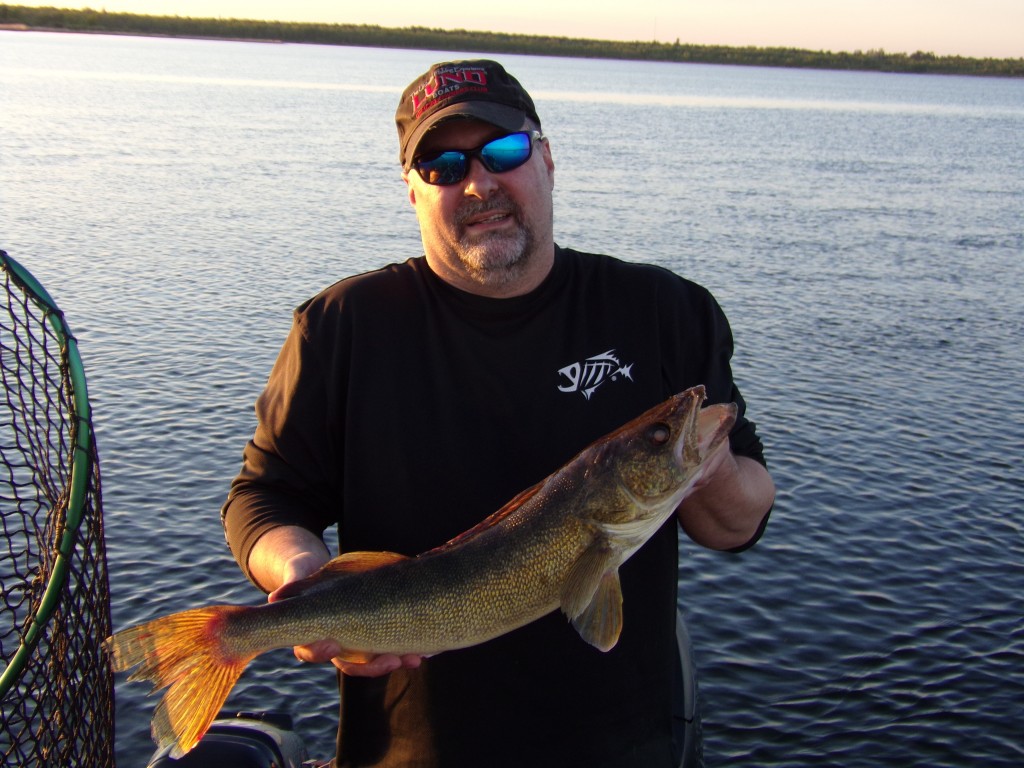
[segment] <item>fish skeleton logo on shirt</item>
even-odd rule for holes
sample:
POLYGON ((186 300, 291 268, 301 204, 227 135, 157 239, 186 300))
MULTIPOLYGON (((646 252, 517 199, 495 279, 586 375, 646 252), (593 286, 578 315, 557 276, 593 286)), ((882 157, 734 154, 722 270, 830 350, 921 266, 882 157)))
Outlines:
POLYGON ((623 365, 615 355, 614 349, 591 357, 582 362, 576 362, 557 371, 567 382, 563 385, 559 385, 558 389, 563 392, 581 392, 588 401, 596 389, 609 380, 616 380, 620 375, 632 381, 631 370, 633 364, 623 365))

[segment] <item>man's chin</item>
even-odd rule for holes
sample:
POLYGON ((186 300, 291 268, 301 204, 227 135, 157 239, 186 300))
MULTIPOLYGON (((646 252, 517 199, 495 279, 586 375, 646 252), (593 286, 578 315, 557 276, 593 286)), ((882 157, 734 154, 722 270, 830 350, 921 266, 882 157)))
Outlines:
POLYGON ((485 274, 492 273, 500 274, 512 271, 521 271, 528 260, 528 250, 522 237, 489 237, 483 242, 464 244, 461 256, 462 262, 475 273, 485 274))
POLYGON ((475 260, 464 262, 468 272, 478 284, 496 287, 505 286, 515 282, 526 272, 527 261, 524 257, 512 260, 504 260, 499 262, 491 261, 482 262, 475 260))

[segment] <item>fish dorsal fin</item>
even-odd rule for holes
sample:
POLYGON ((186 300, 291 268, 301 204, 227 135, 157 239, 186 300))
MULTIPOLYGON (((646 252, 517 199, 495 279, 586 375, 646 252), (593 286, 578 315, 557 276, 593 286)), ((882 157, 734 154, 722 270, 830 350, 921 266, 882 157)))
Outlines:
POLYGON ((410 559, 408 556, 397 553, 384 551, 355 551, 341 554, 330 561, 322 567, 318 574, 330 574, 364 572, 405 560, 410 559))
POLYGON ((294 597, 304 593, 329 579, 339 574, 363 572, 408 559, 406 555, 390 552, 361 551, 345 553, 331 560, 310 576, 289 583, 280 588, 276 593, 275 600, 279 600, 294 597))
POLYGON ((616 645, 622 626, 622 594, 617 568, 604 574, 592 599, 584 610, 572 623, 583 639, 605 653, 616 645))
POLYGON ((586 610, 597 592, 605 573, 616 568, 613 550, 605 538, 596 538, 577 559, 570 569, 562 586, 560 597, 560 607, 570 620, 574 620, 586 610))
POLYGON ((486 530, 491 528, 514 511, 518 509, 536 494, 544 483, 538 484, 521 492, 501 508, 480 522, 434 550, 435 552, 462 544, 486 530))

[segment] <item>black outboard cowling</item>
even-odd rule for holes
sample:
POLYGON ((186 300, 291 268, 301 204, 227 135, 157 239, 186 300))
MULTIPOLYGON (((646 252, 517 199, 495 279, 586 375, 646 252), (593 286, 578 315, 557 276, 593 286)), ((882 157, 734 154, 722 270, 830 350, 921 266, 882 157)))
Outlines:
POLYGON ((294 732, 292 719, 288 714, 242 712, 231 718, 222 718, 214 721, 197 746, 181 758, 174 760, 169 755, 170 747, 156 753, 147 768, 251 768, 300 768, 308 758, 304 744, 294 732))

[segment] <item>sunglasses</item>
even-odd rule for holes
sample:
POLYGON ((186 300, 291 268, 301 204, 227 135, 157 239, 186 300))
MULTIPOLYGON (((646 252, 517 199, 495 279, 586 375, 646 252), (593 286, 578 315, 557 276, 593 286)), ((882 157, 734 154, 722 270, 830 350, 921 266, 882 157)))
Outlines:
POLYGON ((535 139, 543 139, 543 135, 538 131, 523 131, 509 134, 492 140, 474 149, 462 150, 447 150, 420 155, 414 158, 411 165, 425 182, 432 185, 451 185, 461 182, 468 174, 470 158, 476 157, 490 173, 503 173, 519 167, 526 163, 531 157, 535 139))

